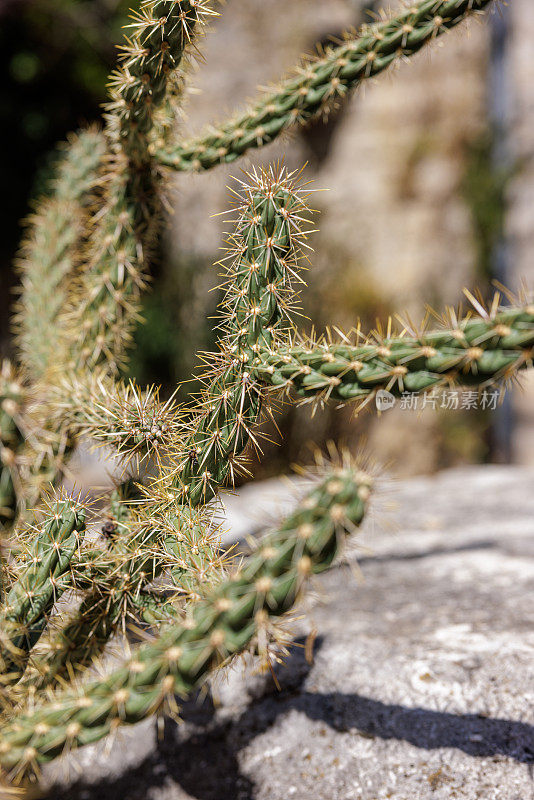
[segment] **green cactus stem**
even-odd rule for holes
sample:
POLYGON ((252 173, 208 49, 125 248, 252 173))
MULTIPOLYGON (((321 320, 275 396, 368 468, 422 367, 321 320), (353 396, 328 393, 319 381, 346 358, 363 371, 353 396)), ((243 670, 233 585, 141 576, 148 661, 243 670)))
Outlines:
POLYGON ((74 368, 79 369, 105 363, 113 373, 124 361, 124 351, 131 337, 131 330, 138 317, 139 296, 146 283, 145 271, 161 219, 161 173, 148 153, 149 135, 159 109, 165 106, 166 91, 205 20, 212 13, 208 4, 197 0, 152 0, 143 3, 133 22, 134 34, 122 48, 122 65, 112 77, 107 117, 107 130, 110 152, 108 162, 101 178, 103 195, 100 212, 95 216, 87 260, 88 265, 73 293, 72 304, 66 315, 70 344, 70 360, 74 368))
POLYGON ((138 168, 150 159, 148 148, 150 132, 154 126, 181 61, 199 26, 205 24, 206 18, 215 14, 209 3, 202 0, 144 0, 139 10, 132 15, 132 22, 128 27, 133 29, 134 33, 121 48, 121 67, 112 74, 110 84, 111 100, 107 107, 107 120, 109 129, 114 132, 122 149, 138 168))
POLYGON ((119 725, 138 722, 161 708, 177 694, 187 695, 218 665, 247 648, 260 631, 269 630, 269 620, 283 614, 293 606, 309 576, 328 568, 337 554, 344 535, 353 531, 363 519, 372 483, 368 475, 346 463, 333 472, 310 492, 297 509, 279 528, 265 538, 257 549, 229 578, 218 585, 205 600, 195 604, 187 620, 165 628, 154 642, 141 647, 128 663, 98 680, 82 684, 76 689, 56 692, 53 703, 37 706, 27 713, 18 713, 16 721, 4 725, 0 747, 0 765, 6 770, 26 772, 68 748, 97 741, 119 725))
POLYGON ((289 323, 289 314, 296 297, 295 285, 302 281, 299 275, 299 266, 303 253, 303 241, 306 237, 307 209, 296 175, 272 168, 250 174, 250 185, 243 183, 238 203, 238 218, 235 231, 229 242, 224 299, 221 312, 223 335, 220 341, 220 354, 208 356, 210 361, 220 364, 207 377, 208 389, 200 399, 201 411, 194 423, 192 436, 186 441, 175 481, 184 503, 194 505, 208 502, 229 477, 232 482, 234 473, 239 468, 239 458, 249 439, 253 439, 262 404, 261 387, 250 379, 250 370, 256 353, 282 339, 289 323))
POLYGON ((0 649, 0 658, 3 673, 12 673, 12 678, 18 678, 26 663, 29 652, 43 632, 54 604, 62 593, 70 584, 68 575, 71 559, 80 546, 85 528, 85 513, 79 502, 71 499, 50 503, 45 520, 39 527, 37 535, 31 543, 19 569, 19 573, 6 598, 1 611, 2 619, 0 649))
POLYGON ((217 164, 233 162, 251 148, 258 148, 273 141, 283 132, 296 125, 301 125, 318 116, 324 115, 366 79, 371 78, 419 51, 422 47, 477 12, 486 8, 492 0, 424 0, 414 4, 390 20, 365 26, 356 38, 349 36, 339 46, 328 48, 325 55, 313 60, 309 57, 281 84, 265 94, 246 111, 229 120, 211 127, 197 138, 169 149, 158 149, 155 154, 159 163, 179 171, 210 169, 217 164))
POLYGON ((57 168, 57 173, 48 193, 37 202, 34 213, 27 221, 28 229, 22 244, 18 264, 21 275, 21 294, 16 321, 19 348, 27 371, 34 380, 42 376, 46 369, 53 365, 57 354, 58 318, 67 297, 67 287, 72 277, 73 267, 78 264, 81 257, 81 242, 86 228, 88 208, 91 200, 90 191, 97 177, 98 168, 105 151, 105 138, 95 127, 75 134, 61 147, 62 156, 57 168))
POLYGON ((349 337, 337 342, 305 340, 273 349, 264 348, 257 358, 252 373, 255 378, 271 386, 291 391, 308 400, 366 401, 380 389, 385 389, 395 394, 427 392, 443 386, 460 385, 485 387, 513 376, 520 370, 532 366, 534 341, 534 306, 527 305, 497 310, 486 317, 470 315, 440 329, 423 331, 417 335, 406 330, 394 338, 371 337, 351 345, 349 337))
POLYGON ((21 453, 24 446, 23 406, 25 399, 25 391, 21 378, 16 373, 11 363, 6 360, 2 362, 0 373, 0 527, 9 528, 13 522, 22 499, 21 453))

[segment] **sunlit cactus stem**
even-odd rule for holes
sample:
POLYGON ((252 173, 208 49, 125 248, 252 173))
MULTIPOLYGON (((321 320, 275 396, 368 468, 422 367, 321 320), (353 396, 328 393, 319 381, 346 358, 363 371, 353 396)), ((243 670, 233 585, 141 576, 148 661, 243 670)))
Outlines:
POLYGON ((81 546, 85 529, 85 512, 78 502, 69 499, 51 504, 47 512, 47 519, 40 524, 35 537, 29 546, 27 555, 23 558, 19 573, 8 594, 2 607, 1 620, 0 661, 3 673, 17 678, 25 666, 29 652, 42 634, 53 606, 65 589, 69 587, 68 573, 73 555, 81 546))
POLYGON ((209 3, 198 0, 150 0, 142 3, 132 22, 133 34, 121 48, 121 67, 111 76, 111 100, 107 107, 106 128, 110 153, 101 178, 103 188, 102 209, 96 217, 88 252, 89 268, 79 281, 66 322, 69 329, 69 355, 75 368, 91 367, 103 363, 113 372, 124 363, 124 351, 130 340, 132 326, 137 320, 140 294, 146 283, 146 269, 161 221, 161 171, 149 153, 150 133, 165 102, 166 94, 182 61, 208 16, 212 14, 209 3))
POLYGON ((420 51, 423 46, 445 33, 471 15, 486 8, 493 0, 422 0, 389 20, 370 24, 364 27, 358 36, 349 35, 337 46, 329 46, 323 55, 316 58, 307 57, 281 84, 266 92, 247 110, 210 128, 197 138, 170 148, 160 148, 155 155, 160 163, 180 171, 195 171, 209 169, 219 164, 233 162, 251 148, 258 148, 275 140, 278 136, 291 127, 304 124, 315 117, 324 116, 365 80, 373 77, 420 51))
POLYGON ((25 401, 25 390, 22 383, 21 377, 17 375, 10 362, 6 360, 1 364, 0 371, 0 529, 10 527, 14 521, 22 499, 22 478, 20 474, 20 459, 24 444, 23 406, 25 401))
POLYGON ((347 336, 343 341, 305 340, 271 349, 263 348, 256 358, 252 374, 255 378, 276 388, 293 391, 302 398, 310 400, 366 401, 382 388, 397 395, 408 392, 418 393, 455 385, 486 387, 513 376, 517 371, 532 367, 534 340, 534 306, 526 305, 498 310, 487 317, 474 317, 468 314, 464 319, 446 321, 441 328, 424 329, 418 334, 405 330, 397 337, 381 337, 377 334, 367 338, 357 330, 354 345, 347 336))
POLYGON ((39 706, 27 715, 19 715, 16 724, 4 727, 0 749, 0 764, 4 769, 24 772, 62 752, 65 746, 73 747, 98 740, 118 725, 135 723, 173 700, 174 694, 187 694, 204 679, 214 667, 247 647, 260 631, 268 631, 270 619, 286 612, 294 604, 308 577, 328 567, 339 550, 344 535, 353 531, 363 519, 372 483, 367 474, 347 463, 336 469, 307 496, 296 511, 276 530, 267 536, 239 570, 220 583, 207 598, 194 606, 186 624, 177 623, 163 630, 155 642, 141 647, 130 661, 101 680, 93 681, 73 692, 61 691, 55 696, 53 707, 39 706))
POLYGON ((184 458, 175 481, 183 494, 183 502, 194 505, 208 502, 229 477, 232 481, 242 452, 250 439, 256 441, 255 432, 262 405, 262 386, 252 379, 251 370, 256 354, 261 350, 287 338, 287 329, 291 324, 290 311, 295 302, 299 281, 299 263, 303 257, 303 241, 306 236, 308 210, 296 175, 288 174, 284 168, 261 171, 250 175, 251 184, 243 183, 237 201, 238 217, 235 230, 229 240, 224 288, 225 294, 222 310, 220 353, 213 357, 220 365, 207 374, 208 387, 201 398, 202 410, 194 424, 194 431, 184 446, 184 458))

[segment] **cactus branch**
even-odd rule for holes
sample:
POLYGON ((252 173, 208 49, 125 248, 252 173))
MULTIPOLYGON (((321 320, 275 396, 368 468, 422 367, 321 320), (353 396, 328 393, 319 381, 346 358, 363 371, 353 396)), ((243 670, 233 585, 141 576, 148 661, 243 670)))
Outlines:
POLYGON ((294 604, 308 577, 329 567, 338 551, 344 535, 353 531, 362 521, 371 486, 370 477, 346 463, 320 483, 281 526, 266 538, 239 570, 218 585, 206 599, 195 605, 186 624, 175 624, 165 629, 154 642, 141 647, 130 662, 103 678, 57 694, 52 705, 38 706, 27 714, 18 714, 16 722, 4 726, 0 752, 0 763, 5 770, 27 771, 70 747, 96 741, 120 725, 138 722, 159 709, 176 694, 188 695, 209 673, 213 667, 245 649, 259 632, 268 628, 269 619, 283 614, 294 604))
POLYGON ((20 471, 20 458, 24 443, 24 434, 22 418, 25 398, 25 392, 21 378, 16 373, 9 361, 2 362, 0 373, 0 525, 7 527, 13 523, 22 499, 22 479, 20 471))
POLYGON ((271 386, 292 391, 306 400, 368 401, 381 388, 396 394, 426 392, 442 386, 463 385, 484 387, 513 376, 521 369, 532 366, 534 341, 534 306, 526 305, 521 307, 505 308, 485 317, 469 315, 440 329, 424 330, 418 335, 405 330, 397 337, 363 337, 357 331, 357 342, 351 345, 349 336, 343 341, 303 341, 269 350, 263 348, 251 373, 255 378, 271 386))
POLYGON ((1 630, 0 659, 3 674, 12 673, 11 677, 18 678, 27 661, 28 654, 42 633, 53 605, 70 583, 67 575, 73 554, 79 549, 85 528, 85 512, 77 501, 68 499, 52 503, 48 506, 46 517, 22 562, 17 579, 12 586, 1 609, 1 630))
POLYGON ((282 340, 290 322, 290 310, 296 299, 296 284, 302 281, 299 272, 299 264, 303 256, 303 241, 306 237, 307 209, 297 176, 282 169, 271 169, 252 173, 250 184, 244 183, 238 197, 238 218, 235 231, 229 240, 221 327, 223 332, 218 356, 210 355, 209 360, 220 364, 207 375, 208 388, 200 399, 201 411, 193 425, 193 432, 184 448, 184 456, 178 468, 175 482, 181 493, 182 501, 194 505, 208 502, 238 466, 240 456, 253 432, 259 417, 262 404, 261 387, 250 378, 250 369, 255 355, 262 347, 273 346, 275 341, 282 340))
POLYGON ((73 268, 81 257, 81 241, 86 229, 90 190, 97 177, 97 171, 105 151, 105 138, 101 132, 93 127, 71 137, 63 149, 62 157, 49 196, 38 201, 34 214, 28 219, 28 230, 22 244, 18 264, 21 275, 21 295, 17 314, 15 318, 19 349, 27 371, 33 380, 39 378, 53 364, 57 352, 58 318, 67 296, 67 288, 72 278, 73 268))
POLYGON ((148 0, 133 18, 134 35, 122 47, 122 66, 112 77, 107 119, 107 131, 110 151, 106 170, 101 174, 102 194, 99 212, 94 217, 86 269, 77 286, 66 319, 69 332, 70 359, 74 368, 91 368, 104 362, 113 373, 124 361, 124 351, 131 338, 131 329, 137 319, 140 294, 146 283, 146 268, 161 217, 161 172, 148 153, 149 134, 158 110, 165 105, 167 86, 186 55, 192 51, 194 39, 211 11, 208 3, 197 0, 148 0))
POLYGON ((122 149, 138 168, 150 158, 148 151, 149 136, 158 113, 164 105, 167 92, 172 89, 173 79, 187 48, 191 49, 193 38, 198 35, 198 26, 204 25, 208 17, 215 14, 209 3, 202 0, 144 0, 138 12, 132 12, 132 21, 128 27, 134 33, 120 48, 122 65, 111 77, 110 86, 111 100, 107 107, 108 127, 118 139, 122 149))
POLYGON ((158 149, 155 154, 159 163, 178 171, 205 170, 222 163, 233 162, 251 148, 258 148, 273 141, 283 132, 297 125, 305 124, 312 119, 325 114, 365 80, 375 76, 407 57, 414 55, 426 44, 490 4, 491 0, 422 0, 388 21, 365 26, 356 38, 349 36, 339 46, 328 48, 325 55, 316 59, 306 58, 287 79, 257 100, 248 110, 208 130, 192 141, 179 144, 171 149, 158 149))

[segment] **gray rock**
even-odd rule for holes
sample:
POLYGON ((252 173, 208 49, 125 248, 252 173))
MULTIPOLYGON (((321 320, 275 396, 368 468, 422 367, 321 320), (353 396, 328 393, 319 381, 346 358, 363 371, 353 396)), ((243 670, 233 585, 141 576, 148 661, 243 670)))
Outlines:
MULTIPOLYGON (((277 672, 278 689, 271 677, 238 664, 213 683, 210 697, 185 704, 182 724, 165 721, 158 737, 154 720, 117 734, 116 741, 85 749, 45 770, 50 798, 76 800, 288 800, 423 800, 451 798, 466 800, 531 800, 534 796, 534 627, 534 472, 510 466, 460 469, 383 487, 360 539, 365 547, 358 559, 364 582, 358 579, 355 548, 341 564, 316 580, 306 604, 306 618, 292 624, 300 645, 312 630, 316 634, 312 664, 306 660, 304 648, 296 646, 277 672)), ((268 494, 287 503, 288 490, 271 481, 267 487, 249 487, 227 503, 235 534, 241 537, 251 519, 257 529, 268 494)))

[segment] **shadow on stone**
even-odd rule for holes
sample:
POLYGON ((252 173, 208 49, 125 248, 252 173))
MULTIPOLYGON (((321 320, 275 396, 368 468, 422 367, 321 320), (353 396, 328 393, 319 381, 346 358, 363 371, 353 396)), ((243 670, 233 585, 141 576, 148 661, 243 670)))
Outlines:
POLYGON ((368 563, 380 563, 394 561, 405 561, 418 560, 430 557, 455 554, 456 553, 495 549, 499 543, 493 540, 486 540, 482 541, 476 541, 448 547, 436 547, 425 550, 416 550, 403 553, 390 553, 382 555, 371 555, 358 558, 358 563, 361 565, 368 563))
POLYGON ((296 701, 288 703, 286 707, 301 711, 310 719, 321 720, 337 731, 348 731, 386 740, 393 739, 407 742, 421 749, 456 748, 471 756, 477 757, 500 756, 510 758, 521 763, 534 763, 534 726, 516 721, 486 717, 475 714, 456 715, 451 713, 384 703, 354 694, 336 693, 327 694, 302 693, 296 701))

